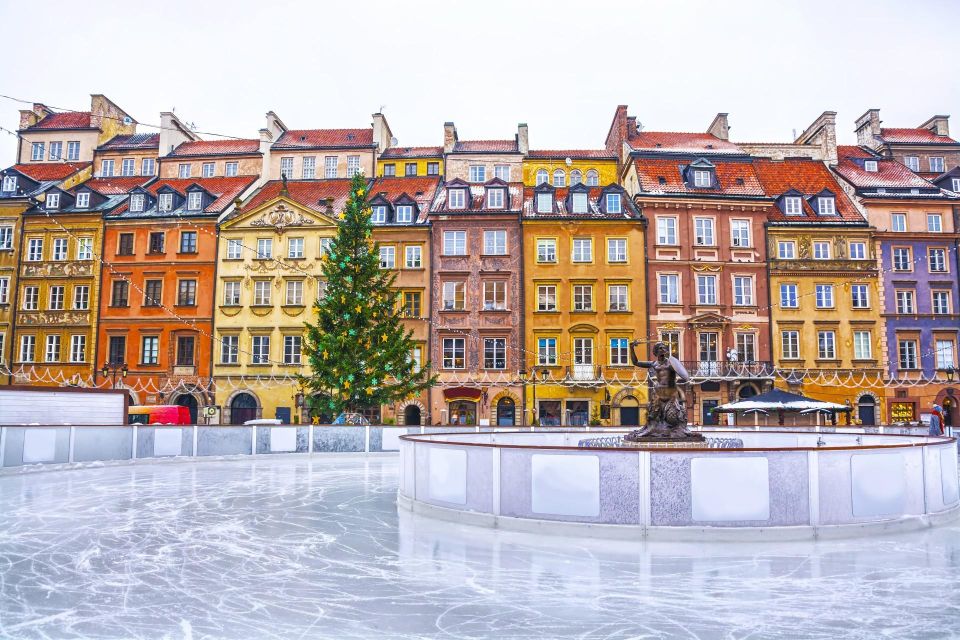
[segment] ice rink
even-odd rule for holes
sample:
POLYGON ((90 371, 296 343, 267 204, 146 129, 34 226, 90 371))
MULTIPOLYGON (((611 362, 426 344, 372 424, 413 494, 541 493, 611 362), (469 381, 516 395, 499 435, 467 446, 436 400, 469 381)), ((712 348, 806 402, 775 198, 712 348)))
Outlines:
POLYGON ((960 523, 906 535, 814 543, 640 544, 513 533, 448 524, 396 511, 397 457, 326 456, 142 464, 0 476, 0 638, 557 638, 944 638, 960 636, 960 523))

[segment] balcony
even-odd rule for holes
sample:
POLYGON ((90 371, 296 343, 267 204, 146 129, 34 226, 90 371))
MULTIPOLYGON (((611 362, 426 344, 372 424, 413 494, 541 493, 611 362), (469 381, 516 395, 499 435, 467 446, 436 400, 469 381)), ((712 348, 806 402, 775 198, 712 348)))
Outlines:
POLYGON ((774 369, 772 363, 768 361, 749 361, 739 362, 704 360, 682 362, 691 379, 695 381, 708 379, 717 380, 731 380, 755 378, 772 378, 774 369))
POLYGON ((565 368, 565 379, 586 386, 590 386, 603 383, 602 366, 591 364, 575 364, 565 368))

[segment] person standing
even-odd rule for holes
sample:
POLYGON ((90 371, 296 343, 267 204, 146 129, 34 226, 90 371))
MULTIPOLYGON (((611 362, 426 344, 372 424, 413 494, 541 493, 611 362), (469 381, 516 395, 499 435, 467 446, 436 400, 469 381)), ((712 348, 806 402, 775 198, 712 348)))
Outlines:
POLYGON ((938 436, 942 435, 942 431, 943 417, 942 410, 939 405, 933 403, 930 420, 929 435, 932 436, 938 436))

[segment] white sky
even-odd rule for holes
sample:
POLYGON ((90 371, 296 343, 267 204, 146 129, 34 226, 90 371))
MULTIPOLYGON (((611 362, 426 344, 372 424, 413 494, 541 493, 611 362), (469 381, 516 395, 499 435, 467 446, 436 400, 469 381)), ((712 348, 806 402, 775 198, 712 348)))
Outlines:
MULTIPOLYGON (((453 119, 462 139, 513 137, 518 122, 529 123, 531 148, 598 148, 603 142, 616 104, 625 103, 648 130, 704 131, 717 111, 729 111, 734 141, 787 140, 825 110, 837 110, 840 141, 853 142, 853 120, 869 107, 878 107, 887 126, 916 126, 934 113, 954 114, 953 135, 960 135, 960 87, 954 66, 960 52, 960 1, 793 1, 561 2, 295 2, 238 0, 224 3, 172 0, 149 3, 45 0, 41 3, 0 0, 0 53, 6 62, 0 78, 0 93, 76 110, 88 109, 90 93, 104 93, 141 122, 158 124, 160 111, 172 109, 200 130, 254 138, 272 108, 290 128, 362 127, 381 105, 401 145, 442 145, 442 122, 453 119)), ((16 130, 20 104, 0 98, 0 127, 16 130)), ((0 132, 0 165, 9 166, 15 159, 15 138, 0 132)))

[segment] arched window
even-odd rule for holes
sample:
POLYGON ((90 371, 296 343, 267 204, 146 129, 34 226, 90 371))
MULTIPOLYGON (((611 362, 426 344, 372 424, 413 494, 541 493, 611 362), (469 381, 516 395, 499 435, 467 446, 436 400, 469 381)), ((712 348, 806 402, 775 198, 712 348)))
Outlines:
POLYGON ((538 186, 541 184, 548 183, 549 178, 548 177, 548 172, 544 169, 539 169, 536 174, 536 185, 538 186))
POLYGON ((570 174, 570 186, 573 186, 582 183, 582 172, 577 169, 573 169, 570 174))
POLYGON ((591 169, 587 173, 587 186, 599 186, 599 176, 596 170, 591 169))
POLYGON ((556 169, 553 174, 553 187, 564 187, 566 183, 566 179, 565 172, 561 169, 556 169))

